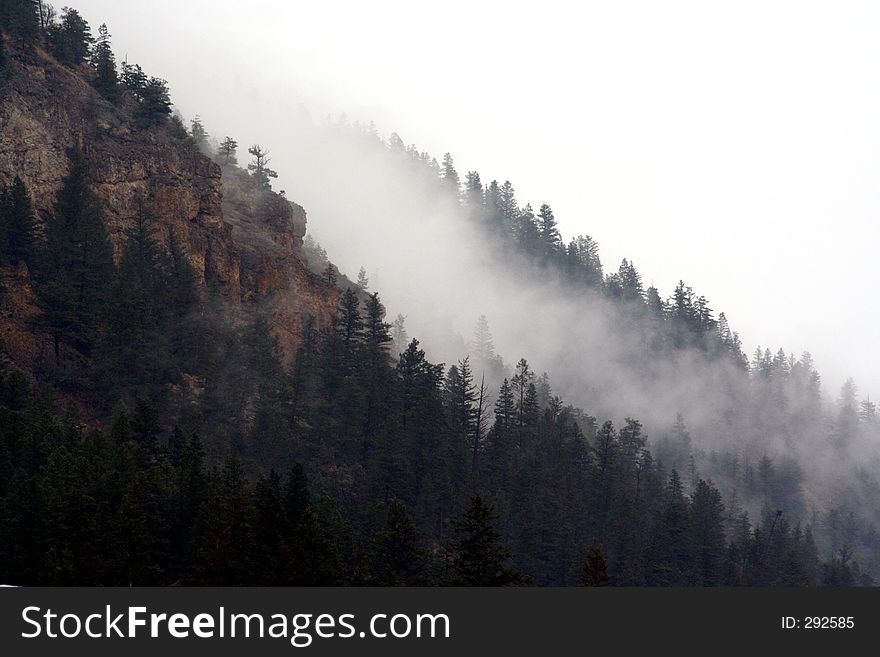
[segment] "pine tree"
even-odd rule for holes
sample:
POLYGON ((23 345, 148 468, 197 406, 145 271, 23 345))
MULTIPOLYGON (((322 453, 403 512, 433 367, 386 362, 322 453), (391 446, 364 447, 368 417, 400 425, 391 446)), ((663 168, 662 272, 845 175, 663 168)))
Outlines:
POLYGON ((479 386, 476 387, 475 398, 476 396, 476 404, 473 414, 473 428, 471 436, 471 473, 472 477, 476 475, 479 466, 478 460, 486 434, 488 426, 489 412, 490 414, 488 389, 485 380, 485 374, 482 372, 479 386))
POLYGON ((693 551, 694 573, 692 584, 702 586, 714 586, 723 584, 723 562, 726 543, 723 524, 725 511, 720 492, 713 486, 702 479, 698 481, 691 499, 690 512, 690 532, 689 543, 693 551))
POLYGON ((106 395, 130 393, 135 396, 151 397, 157 393, 162 383, 167 380, 174 367, 169 340, 171 336, 170 322, 172 310, 163 303, 167 280, 165 275, 164 254, 152 234, 152 223, 141 200, 134 226, 128 234, 118 268, 118 274, 109 291, 107 301, 106 325, 99 337, 95 368, 97 385, 101 388, 112 386, 113 393, 106 389, 106 395))
POLYGON ((538 216, 538 231, 545 248, 545 255, 550 258, 560 252, 563 248, 563 244, 552 209, 547 203, 541 205, 538 216))
POLYGON ((476 360, 481 363, 487 363, 492 361, 495 357, 494 345, 486 316, 480 314, 475 329, 474 338, 471 344, 471 350, 476 360))
POLYGON ((197 580, 200 585, 225 585, 240 586, 254 583, 253 571, 254 539, 250 495, 242 462, 234 450, 230 449, 220 474, 220 480, 209 505, 205 531, 201 543, 197 565, 197 580))
POLYGON ((449 546, 453 572, 451 583, 458 586, 504 586, 520 584, 524 581, 522 574, 506 565, 512 555, 501 545, 500 535, 493 525, 497 518, 491 506, 487 505, 479 494, 473 494, 468 507, 461 518, 453 521, 455 535, 449 546))
POLYGON ((140 102, 136 116, 137 125, 143 127, 163 124, 171 114, 171 105, 170 94, 166 81, 156 77, 150 77, 140 91, 140 102))
POLYGON ((51 52, 62 64, 73 67, 78 66, 88 59, 91 47, 94 42, 89 25, 75 9, 65 7, 62 11, 60 22, 50 26, 48 33, 48 40, 51 52))
POLYGON ((526 425, 527 420, 536 415, 537 396, 535 390, 531 390, 532 398, 529 400, 530 392, 530 386, 534 389, 534 380, 535 376, 524 357, 518 363, 516 367, 516 372, 511 380, 511 391, 516 401, 516 413, 518 425, 522 427, 526 425))
POLYGON ((0 199, 0 213, 5 229, 5 246, 7 259, 12 265, 21 262, 27 262, 32 268, 35 264, 35 255, 36 241, 34 212, 29 192, 20 177, 16 176, 13 182, 0 199))
POLYGON ((522 425, 530 427, 537 424, 540 410, 539 406, 537 390, 534 382, 530 382, 527 387, 525 395, 523 399, 521 417, 522 425))
POLYGON ((270 162, 269 151, 264 149, 258 143, 248 149, 248 153, 252 155, 254 159, 247 167, 253 177, 257 182, 259 186, 266 189, 270 189, 270 180, 278 177, 278 173, 267 166, 270 162))
POLYGON ((172 555, 172 576, 176 581, 191 573, 196 559, 196 538, 200 516, 209 496, 208 478, 204 470, 204 451, 199 435, 194 433, 187 439, 178 427, 174 427, 169 443, 169 460, 172 468, 170 525, 169 529, 170 551, 172 555))
POLYGON ((389 331, 391 325, 384 321, 385 311, 377 292, 368 297, 365 308, 362 366, 360 376, 365 395, 364 419, 362 426, 362 445, 361 456, 362 462, 366 463, 380 428, 390 413, 391 396, 390 392, 393 374, 389 365, 388 350, 392 337, 389 331))
POLYGON ((291 564, 292 572, 289 580, 293 586, 334 586, 342 583, 336 548, 328 539, 326 533, 313 508, 310 506, 305 509, 301 520, 294 530, 291 539, 291 564))
POLYGON ((666 501, 662 512, 653 529, 648 549, 648 561, 650 568, 648 575, 648 583, 654 585, 685 585, 689 583, 688 570, 692 546, 690 541, 688 504, 683 495, 681 481, 676 471, 672 470, 666 490, 666 501))
POLYGON ((366 291, 369 286, 369 279, 366 271, 364 267, 360 267, 357 278, 357 284, 358 288, 362 291, 366 291))
POLYGON ((452 197, 457 200, 460 192, 460 183, 459 176, 455 168, 452 155, 448 152, 444 154, 442 164, 442 171, 441 175, 444 186, 452 197))
POLYGON ((623 258, 618 273, 618 280, 620 284, 622 298, 627 301, 644 301, 644 292, 641 277, 632 263, 623 258))
POLYGON ((254 531, 254 583, 260 585, 277 585, 283 577, 283 573, 288 572, 292 567, 289 541, 291 532, 281 487, 280 478, 275 471, 271 470, 268 475, 260 478, 257 482, 254 495, 255 500, 254 531))
POLYGON ((9 35, 23 45, 30 47, 35 43, 38 37, 40 28, 40 19, 35 2, 31 0, 7 0, 0 5, 0 25, 9 35))
POLYGON ((586 554, 581 575, 581 581, 584 586, 591 587, 600 587, 609 586, 611 582, 608 572, 608 568, 606 559, 600 543, 594 537, 586 554))
POLYGON ((505 378, 500 387, 495 405, 494 413, 495 417, 495 425, 497 429, 503 429, 511 426, 515 419, 516 415, 516 410, 515 401, 508 379, 505 378))
POLYGON ((110 102, 115 104, 119 101, 120 93, 119 78, 117 70, 115 57, 110 42, 110 35, 106 24, 102 24, 99 28, 99 35, 96 41, 91 57, 91 61, 96 73, 94 85, 100 94, 110 102))
POLYGON ((498 190, 497 202, 497 210, 504 223, 505 228, 509 231, 514 230, 520 213, 513 186, 510 181, 506 181, 498 190))
POLYGON ((232 165, 237 164, 236 154, 238 146, 238 142, 230 136, 226 136, 218 148, 218 155, 224 165, 232 165))
POLYGON ((341 342, 343 353, 343 366, 348 373, 353 372, 357 362, 358 351, 361 345, 364 332, 364 324, 360 309, 360 302, 354 290, 349 287, 342 293, 336 323, 336 330, 341 342))
POLYGON ((519 213, 515 220, 513 227, 515 235, 521 247, 526 254, 535 257, 542 255, 542 244, 540 238, 539 228, 531 205, 527 204, 519 213))
POLYGON ((484 189, 478 172, 474 171, 467 172, 464 193, 464 199, 465 205, 472 218, 482 221, 486 202, 484 189))
POLYGON ((128 92, 139 102, 141 101, 144 89, 148 82, 148 78, 141 68, 139 64, 130 64, 126 61, 122 62, 122 72, 120 78, 123 87, 128 92))
POLYGON ((209 136, 200 118, 197 114, 191 121, 190 134, 197 148, 203 152, 207 151, 209 136))
POLYGON ((335 287, 338 279, 338 275, 336 267, 332 263, 328 262, 327 266, 323 273, 324 278, 331 287, 335 287))
POLYGON ((95 342, 106 305, 110 285, 114 279, 115 270, 111 246, 102 219, 99 201, 88 185, 87 166, 83 155, 77 148, 67 152, 70 159, 70 171, 63 181, 56 202, 53 216, 47 224, 46 247, 38 289, 43 314, 39 322, 53 337, 56 362, 60 362, 60 346, 62 341, 67 341, 82 351, 89 351, 95 342))
POLYGON ((423 583, 427 557, 421 545, 420 537, 415 524, 402 502, 396 498, 391 500, 388 506, 384 525, 375 538, 375 570, 380 586, 411 586, 423 583))
POLYGON ((662 300, 656 287, 650 286, 646 292, 646 305, 656 319, 661 319, 665 318, 666 309, 663 300, 662 300))
POLYGON ((568 248, 569 275, 571 279, 592 288, 601 288, 604 280, 602 265, 599 256, 598 244, 588 235, 582 235, 573 239, 568 248))
POLYGON ((391 331, 392 341, 392 346, 394 354, 398 355, 404 351, 408 344, 409 340, 405 325, 405 321, 406 317, 399 313, 392 325, 391 331))
POLYGON ((468 356, 449 368, 444 384, 444 393, 448 414, 450 430, 452 435, 463 441, 467 440, 473 431, 475 416, 476 389, 473 382, 473 377, 468 356))

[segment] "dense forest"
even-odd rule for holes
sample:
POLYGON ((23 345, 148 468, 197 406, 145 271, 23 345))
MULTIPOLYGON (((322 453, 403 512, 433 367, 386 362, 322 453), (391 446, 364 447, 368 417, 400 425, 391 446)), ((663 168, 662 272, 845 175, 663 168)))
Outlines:
MULTIPOLYGON (((880 489, 875 462, 849 464, 850 446, 880 440, 876 408, 848 383, 831 413, 810 358, 758 350, 750 362, 728 321, 682 281, 667 300, 625 259, 614 273, 604 272, 596 242, 586 234, 564 242, 549 204, 519 206, 511 182, 484 184, 475 171, 461 180, 449 153, 439 162, 393 135, 385 142, 368 127, 347 126, 355 137, 402 159, 476 226, 511 269, 543 277, 564 290, 600 297, 640 332, 642 348, 634 357, 647 376, 653 365, 688 352, 731 388, 730 430, 748 422, 751 433, 789 436, 821 435, 853 475, 828 509, 804 492, 805 473, 798 458, 773 458, 759 449, 703 449, 681 414, 655 440, 635 417, 615 422, 565 402, 523 357, 512 368, 496 353, 488 321, 481 317, 466 353, 451 365, 431 362, 419 340, 408 337, 403 315, 388 323, 382 301, 363 270, 354 283, 340 273, 313 239, 301 255, 338 292, 339 304, 330 323, 307 318, 295 354, 286 357, 266 313, 236 313, 219 291, 202 285, 175 233, 155 220, 146 203, 115 255, 85 157, 78 147, 68 150, 68 170, 48 217, 37 216, 26 184, 15 176, 0 191, 0 303, 11 293, 7 275, 26 269, 39 309, 33 328, 51 337, 51 348, 37 370, 25 373, 0 357, 0 583, 27 585, 334 585, 869 586, 880 573, 880 541, 870 503, 880 489), (82 421, 82 406, 95 410, 101 421, 82 421)), ((226 168, 237 168, 237 142, 232 136, 214 144, 199 119, 186 123, 173 111, 167 83, 126 62, 118 66, 104 24, 96 37, 78 11, 25 0, 0 0, 0 96, 6 70, 38 48, 88 79, 99 94, 128 117, 135 131, 163 131, 226 168)), ((252 146, 248 180, 257 194, 270 194, 275 177, 265 148, 252 146)))

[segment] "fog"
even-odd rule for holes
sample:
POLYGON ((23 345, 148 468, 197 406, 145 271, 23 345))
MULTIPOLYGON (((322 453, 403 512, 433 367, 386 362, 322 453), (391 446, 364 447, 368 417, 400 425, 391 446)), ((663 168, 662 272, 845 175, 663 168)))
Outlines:
MULTIPOLYGON (((831 390, 853 375, 866 395, 880 397, 880 355, 870 335, 878 319, 876 296, 880 275, 873 253, 880 227, 876 220, 880 98, 879 7, 874 3, 743 2, 729 8, 696 2, 650 3, 541 3, 540 8, 517 4, 447 2, 429 9, 402 2, 259 3, 84 0, 76 4, 93 25, 108 22, 118 51, 169 81, 175 101, 185 117, 200 113, 213 133, 234 135, 242 145, 259 142, 272 148, 282 187, 296 200, 305 192, 293 174, 294 154, 284 144, 283 124, 301 102, 316 118, 346 112, 351 119, 376 122, 383 135, 393 131, 437 155, 451 151, 461 172, 477 168, 485 179, 511 179, 523 200, 552 203, 565 236, 587 232, 599 241, 606 265, 627 257, 666 294, 680 277, 702 292, 740 328, 748 353, 758 344, 812 352, 831 390)), ((308 208, 316 232, 324 218, 313 208, 308 208)))
MULTIPOLYGON (((554 282, 515 276, 458 208, 434 194, 404 163, 331 127, 344 112, 350 121, 375 121, 383 138, 393 132, 438 158, 450 150, 461 176, 476 168, 485 182, 512 180, 520 204, 552 204, 565 240, 585 232, 598 240, 605 271, 615 271, 622 257, 633 259, 647 285, 655 284, 665 299, 681 277, 739 329, 748 355, 758 344, 792 352, 812 351, 826 385, 826 400, 835 398, 845 376, 855 376, 863 395, 880 396, 880 353, 874 341, 880 273, 876 264, 880 102, 877 7, 854 2, 827 12, 812 3, 741 3, 729 12, 693 3, 591 5, 575 10, 545 2, 535 11, 507 4, 477 8, 453 2, 427 10, 403 3, 261 3, 258 8, 231 2, 153 3, 84 0, 76 4, 93 26, 108 22, 117 54, 168 80, 176 107, 187 120, 198 113, 215 139, 229 134, 239 140, 241 161, 252 142, 269 148, 278 177, 273 186, 307 209, 310 231, 349 278, 364 266, 392 317, 401 312, 433 360, 450 363, 464 356, 478 315, 487 315, 498 351, 510 367, 522 356, 539 372, 549 371, 554 392, 601 418, 639 417, 659 436, 681 411, 707 447, 760 439, 757 451, 780 457, 791 450, 793 438, 739 419, 722 427, 719 419, 745 391, 727 387, 727 373, 685 352, 677 361, 656 363, 649 378, 633 360, 641 337, 606 300, 572 296, 554 282)), ((826 491, 854 459, 874 458, 874 447, 856 443, 844 460, 833 456, 821 425, 796 438, 813 455, 801 465, 826 491)))

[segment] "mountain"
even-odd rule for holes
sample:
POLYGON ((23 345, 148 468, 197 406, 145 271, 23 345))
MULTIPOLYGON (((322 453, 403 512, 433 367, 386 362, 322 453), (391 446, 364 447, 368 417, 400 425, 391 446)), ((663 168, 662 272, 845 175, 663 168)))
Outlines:
POLYGON ((104 25, 97 36, 73 8, 47 20, 32 2, 6 0, 1 4, 0 111, 0 274, 0 580, 16 584, 167 584, 756 585, 869 585, 880 573, 876 510, 878 442, 876 411, 847 387, 836 405, 824 399, 810 357, 760 351, 749 364, 728 321, 682 281, 667 299, 643 280, 630 260, 608 274, 589 235, 563 241, 549 205, 521 206, 510 182, 486 184, 472 171, 462 185, 449 155, 440 163, 394 135, 386 142, 368 128, 344 125, 303 127, 295 178, 324 221, 388 272, 372 294, 367 273, 350 282, 306 231, 306 211, 276 190, 265 149, 254 144, 247 170, 237 167, 234 138, 212 145, 199 119, 186 124, 173 111, 167 84, 127 62, 117 66, 104 25), (474 311, 477 333, 468 343, 449 316, 459 310, 474 311), (402 315, 393 326, 385 320, 385 290, 402 315), (481 314, 490 314, 506 360, 481 314), (406 254, 388 252, 391 231, 406 254))
MULTIPOLYGON (((222 166, 201 152, 191 140, 182 139, 179 124, 140 125, 131 104, 112 105, 89 83, 93 73, 85 63, 73 68, 63 66, 41 48, 29 52, 12 47, 0 97, 0 122, 4 138, 0 153, 0 182, 5 188, 18 176, 31 194, 34 210, 41 224, 52 214, 56 197, 70 166, 67 152, 72 146, 83 150, 91 186, 101 203, 102 215, 117 263, 139 212, 151 216, 159 242, 166 243, 173 234, 197 276, 201 291, 209 288, 227 304, 226 312, 244 316, 258 312, 267 314, 286 353, 295 353, 305 316, 313 316, 326 324, 336 305, 339 293, 305 265, 301 242, 306 230, 306 214, 302 207, 255 183, 245 172, 234 166, 222 166)), ((4 338, 19 343, 5 352, 17 366, 33 371, 46 354, 46 336, 31 329, 35 306, 27 266, 8 271, 10 295, 16 299, 16 311, 4 315, 4 338)))

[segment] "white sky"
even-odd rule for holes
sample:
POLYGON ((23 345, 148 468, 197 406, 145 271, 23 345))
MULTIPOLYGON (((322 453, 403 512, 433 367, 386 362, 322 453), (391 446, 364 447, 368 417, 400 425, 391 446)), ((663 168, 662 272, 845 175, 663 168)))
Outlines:
MULTIPOLYGON (((383 136, 393 131, 439 157, 450 150, 460 173, 477 168, 485 181, 511 179, 522 203, 551 203, 566 237, 587 232, 599 241, 605 269, 615 269, 622 257, 632 258, 645 279, 667 296, 680 277, 727 314, 751 353, 757 344, 793 351, 811 350, 832 394, 847 375, 855 377, 862 393, 880 398, 880 348, 876 345, 880 275, 876 254, 880 232, 880 4, 873 2, 548 2, 356 2, 71 0, 93 26, 108 22, 117 54, 168 80, 176 105, 187 118, 199 112, 212 134, 232 134, 243 145, 261 141, 279 155, 284 144, 272 144, 272 122, 301 103, 316 117, 344 112, 352 119, 374 120, 383 136)), ((280 168, 280 184, 296 200, 296 186, 280 168)))

